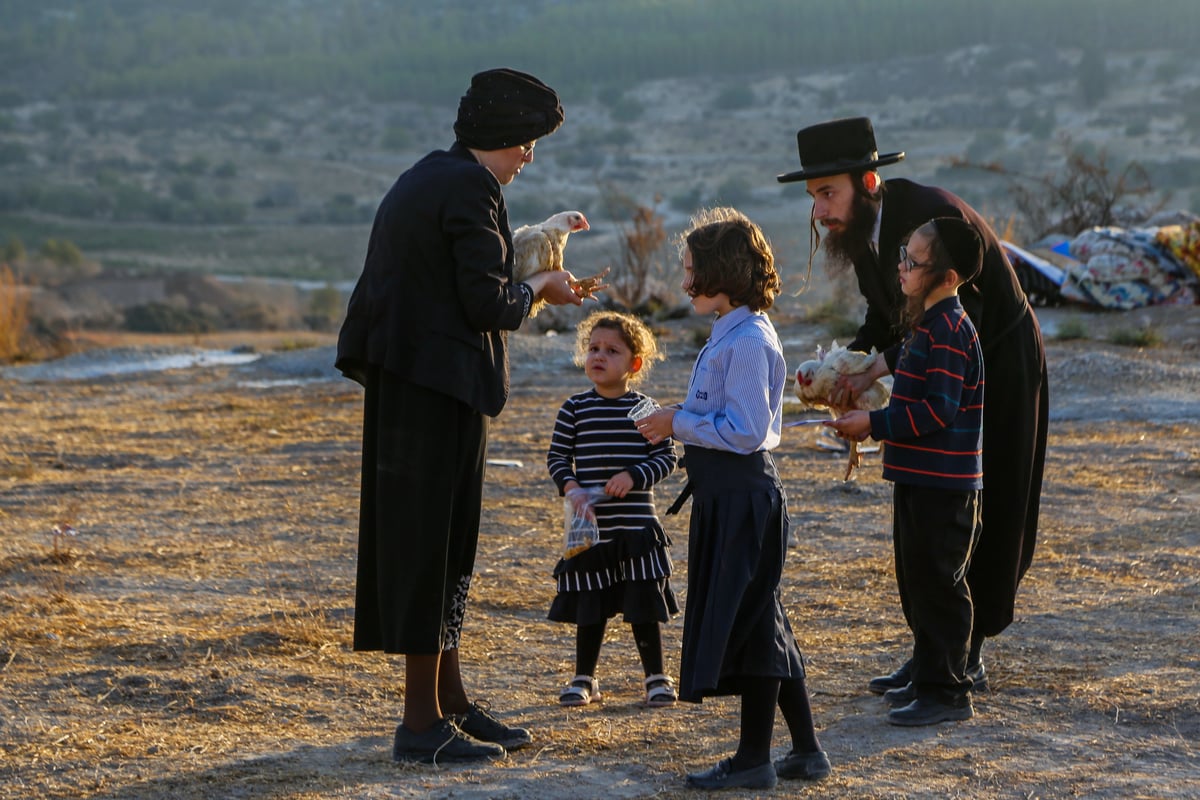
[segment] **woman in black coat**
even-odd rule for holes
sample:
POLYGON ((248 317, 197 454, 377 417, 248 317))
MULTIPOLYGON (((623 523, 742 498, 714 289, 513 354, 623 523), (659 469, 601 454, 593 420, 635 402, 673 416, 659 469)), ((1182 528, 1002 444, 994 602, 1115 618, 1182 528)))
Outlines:
POLYGON ((393 756, 398 761, 446 761, 496 757, 532 741, 528 731, 504 724, 467 696, 459 666, 459 641, 477 546, 489 418, 501 412, 509 390, 506 332, 518 328, 535 299, 578 304, 586 293, 567 271, 543 272, 514 285, 512 236, 502 189, 532 160, 535 140, 556 130, 564 118, 556 92, 532 76, 505 68, 476 74, 459 107, 454 144, 448 150, 431 152, 399 177, 380 203, 371 233, 363 272, 352 294, 338 344, 337 367, 366 388, 365 401, 354 648, 406 655, 404 718, 394 733, 393 756))

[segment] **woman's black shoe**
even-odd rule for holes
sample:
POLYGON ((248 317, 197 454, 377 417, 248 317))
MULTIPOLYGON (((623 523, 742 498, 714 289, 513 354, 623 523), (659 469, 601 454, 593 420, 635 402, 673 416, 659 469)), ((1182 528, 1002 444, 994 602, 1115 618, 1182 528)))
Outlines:
POLYGON ((455 761, 466 761, 502 757, 506 755, 504 748, 496 744, 479 741, 461 731, 451 720, 443 719, 424 732, 414 733, 401 724, 396 728, 392 753, 393 761, 431 763, 455 761))
POLYGON ((731 757, 720 761, 713 767, 706 771, 687 775, 687 785, 697 788, 709 790, 731 788, 766 789, 773 788, 777 782, 776 770, 771 762, 736 772, 731 771, 731 757))
POLYGON ((798 753, 793 750, 784 757, 774 762, 775 772, 779 778, 817 781, 829 776, 831 772, 831 765, 826 753, 820 750, 798 753))

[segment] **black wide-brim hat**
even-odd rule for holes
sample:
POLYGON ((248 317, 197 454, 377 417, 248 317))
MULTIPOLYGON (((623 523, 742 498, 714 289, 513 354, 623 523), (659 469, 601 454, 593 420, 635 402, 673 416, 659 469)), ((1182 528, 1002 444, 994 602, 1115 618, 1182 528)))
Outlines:
POLYGON ((870 118, 855 117, 835 120, 804 128, 797 132, 797 143, 802 170, 776 176, 779 182, 787 183, 870 169, 896 163, 906 157, 903 151, 879 155, 870 118))

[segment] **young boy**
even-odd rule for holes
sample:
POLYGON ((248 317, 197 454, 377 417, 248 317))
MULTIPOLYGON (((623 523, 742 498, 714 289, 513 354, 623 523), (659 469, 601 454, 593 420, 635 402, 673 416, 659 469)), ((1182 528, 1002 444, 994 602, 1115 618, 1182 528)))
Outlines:
POLYGON ((868 436, 884 442, 883 477, 894 482, 894 540, 896 573, 904 615, 914 636, 911 683, 883 695, 892 707, 887 720, 895 725, 916 726, 973 717, 969 693, 973 681, 965 674, 973 621, 972 597, 966 576, 981 527, 982 449, 984 366, 977 333, 959 300, 958 288, 978 273, 982 258, 982 238, 969 222, 941 216, 915 229, 900 250, 899 277, 906 304, 904 319, 911 328, 896 365, 891 399, 886 410, 853 411, 828 424, 842 435, 860 441, 868 436))

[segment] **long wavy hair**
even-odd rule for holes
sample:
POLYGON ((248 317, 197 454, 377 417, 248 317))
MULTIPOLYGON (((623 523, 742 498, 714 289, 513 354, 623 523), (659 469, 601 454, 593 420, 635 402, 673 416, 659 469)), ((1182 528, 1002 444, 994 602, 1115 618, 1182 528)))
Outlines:
POLYGON ((761 228, 740 211, 730 207, 715 207, 700 211, 692 217, 688 228, 680 237, 680 255, 685 247, 692 254, 693 270, 692 290, 697 294, 711 297, 721 293, 727 294, 733 306, 748 306, 756 312, 771 308, 782 287, 782 281, 775 268, 773 249, 761 228))

